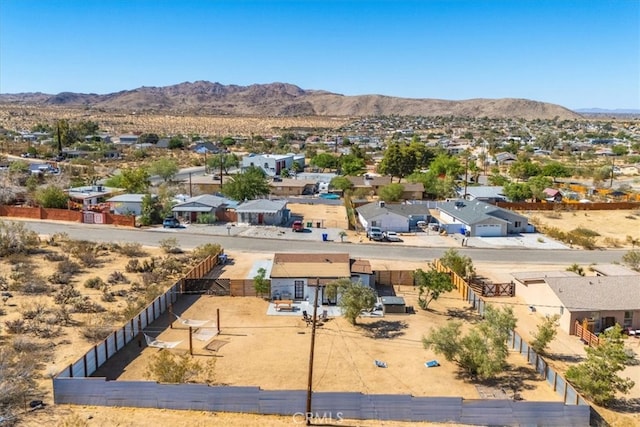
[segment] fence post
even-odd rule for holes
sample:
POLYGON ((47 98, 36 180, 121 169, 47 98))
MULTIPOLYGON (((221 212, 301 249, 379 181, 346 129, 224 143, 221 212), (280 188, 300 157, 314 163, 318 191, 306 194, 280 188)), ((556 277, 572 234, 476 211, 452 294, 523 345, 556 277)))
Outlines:
POLYGON ((173 329, 173 309, 172 304, 170 301, 168 309, 169 308, 170 325, 170 329, 173 329))
POLYGON ((142 345, 142 324, 141 317, 142 316, 138 315, 138 335, 137 333, 138 341, 138 345, 141 349, 142 345))
POLYGON ((220 311, 218 307, 216 310, 216 321, 218 335, 220 332, 220 311))
POLYGON ((551 371, 554 373, 553 390, 554 392, 557 391, 557 379, 558 375, 556 371, 551 371))
POLYGON ((85 355, 83 357, 83 367, 84 377, 87 377, 87 372, 88 370, 87 365, 86 352, 85 355))
POLYGON ((193 355, 193 351, 192 334, 192 328, 193 327, 189 326, 189 349, 190 355, 193 355))

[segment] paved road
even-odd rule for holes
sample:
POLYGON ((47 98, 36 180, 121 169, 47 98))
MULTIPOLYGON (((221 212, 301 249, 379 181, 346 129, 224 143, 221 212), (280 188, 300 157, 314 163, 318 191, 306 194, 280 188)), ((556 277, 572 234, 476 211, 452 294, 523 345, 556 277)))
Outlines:
MULTIPOLYGON (((447 248, 443 247, 433 248, 383 245, 296 240, 214 235, 183 230, 140 229, 71 223, 24 221, 27 227, 40 234, 67 233, 71 238, 109 242, 138 242, 144 245, 157 246, 161 240, 171 237, 176 238, 183 249, 190 249, 206 243, 218 243, 227 250, 272 253, 276 251, 283 252, 348 252, 354 257, 377 259, 412 260, 426 260, 440 257, 447 248)), ((626 250, 587 251, 575 250, 518 249, 456 248, 459 252, 468 255, 476 262, 522 263, 533 264, 538 263, 568 265, 575 263, 583 264, 619 262, 626 250)))

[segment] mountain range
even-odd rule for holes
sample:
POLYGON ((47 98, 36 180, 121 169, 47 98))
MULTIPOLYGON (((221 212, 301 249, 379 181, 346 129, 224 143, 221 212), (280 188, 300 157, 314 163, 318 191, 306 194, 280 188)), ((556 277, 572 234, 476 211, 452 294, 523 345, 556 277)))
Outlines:
POLYGON ((347 96, 322 90, 305 90, 295 85, 284 83, 256 84, 247 86, 227 85, 205 81, 196 81, 161 87, 143 87, 103 95, 63 92, 54 95, 39 93, 0 94, 0 104, 94 108, 107 111, 166 112, 185 114, 200 114, 242 116, 339 116, 356 117, 389 115, 412 116, 442 116, 541 119, 574 119, 582 117, 577 113, 558 105, 530 100, 509 98, 493 99, 474 99, 457 101, 436 99, 419 99, 374 95, 347 96))

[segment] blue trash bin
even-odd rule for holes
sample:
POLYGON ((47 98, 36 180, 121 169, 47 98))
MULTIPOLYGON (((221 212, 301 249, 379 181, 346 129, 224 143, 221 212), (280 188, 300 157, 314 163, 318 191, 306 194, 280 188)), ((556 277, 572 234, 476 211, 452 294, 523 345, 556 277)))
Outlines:
POLYGON ((328 235, 327 233, 323 233, 322 236, 322 240, 324 241, 328 241, 328 235))

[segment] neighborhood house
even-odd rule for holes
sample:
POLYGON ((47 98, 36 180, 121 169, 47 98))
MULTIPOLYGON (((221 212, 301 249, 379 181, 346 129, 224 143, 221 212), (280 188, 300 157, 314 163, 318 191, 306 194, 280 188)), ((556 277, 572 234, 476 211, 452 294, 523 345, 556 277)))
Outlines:
POLYGON ((373 287, 372 271, 369 262, 365 260, 351 260, 348 253, 322 253, 314 254, 292 253, 275 253, 270 275, 271 283, 271 295, 274 300, 289 299, 300 301, 308 301, 312 306, 315 301, 315 286, 320 286, 319 293, 319 301, 323 304, 336 304, 337 300, 329 300, 325 291, 325 286, 338 279, 349 278, 355 282, 359 281, 366 285, 373 287))

